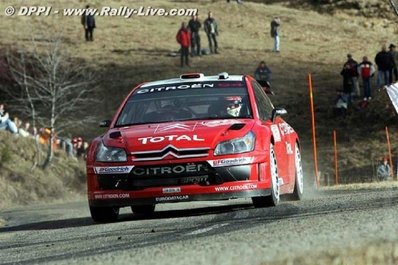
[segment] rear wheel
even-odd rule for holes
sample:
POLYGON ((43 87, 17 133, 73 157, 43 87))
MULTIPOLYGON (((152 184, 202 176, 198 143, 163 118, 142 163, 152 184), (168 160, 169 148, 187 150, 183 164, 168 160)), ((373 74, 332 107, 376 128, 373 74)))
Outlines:
POLYGON ((90 206, 90 211, 92 219, 96 222, 104 223, 107 222, 112 222, 116 221, 119 215, 119 208, 117 207, 100 207, 90 206))
POLYGON ((155 204, 150 204, 152 205, 135 205, 131 206, 131 209, 134 214, 145 215, 150 215, 154 213, 155 208, 155 204))
POLYGON ((255 197, 252 198, 253 203, 255 207, 270 207, 275 206, 279 203, 280 199, 280 189, 278 173, 276 156, 275 153, 273 144, 271 144, 270 147, 270 165, 271 187, 271 195, 267 196, 255 197))
POLYGON ((302 162, 300 149, 297 143, 296 142, 295 149, 295 185, 293 193, 291 197, 292 200, 301 200, 303 195, 304 183, 304 176, 302 166, 302 162))

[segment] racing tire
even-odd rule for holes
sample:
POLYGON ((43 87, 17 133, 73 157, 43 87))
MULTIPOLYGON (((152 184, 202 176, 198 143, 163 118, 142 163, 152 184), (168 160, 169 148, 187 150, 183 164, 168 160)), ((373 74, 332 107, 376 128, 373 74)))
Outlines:
POLYGON ((151 204, 149 205, 135 205, 131 206, 131 209, 134 214, 148 216, 153 214, 155 209, 155 204, 151 204))
POLYGON ((295 183, 294 190, 290 197, 291 200, 301 200, 303 196, 304 184, 304 175, 302 166, 302 162, 300 149, 297 143, 295 145, 295 183))
POLYGON ((258 208, 267 207, 272 207, 278 205, 280 201, 280 189, 278 172, 277 165, 277 161, 273 144, 271 144, 270 147, 270 164, 271 186, 271 195, 268 196, 252 197, 252 200, 254 207, 258 208))
POLYGON ((119 215, 119 208, 117 207, 100 207, 90 206, 90 211, 92 219, 96 222, 101 223, 113 222, 117 220, 119 215))

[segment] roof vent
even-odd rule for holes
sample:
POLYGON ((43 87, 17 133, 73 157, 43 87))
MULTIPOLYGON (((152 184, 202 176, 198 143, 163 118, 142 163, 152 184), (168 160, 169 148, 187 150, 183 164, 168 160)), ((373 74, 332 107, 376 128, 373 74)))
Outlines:
POLYGON ((221 72, 223 73, 219 73, 218 76, 220 80, 228 79, 229 78, 229 74, 226 72, 221 72))
POLYGON ((203 78, 204 76, 204 74, 202 73, 185 73, 187 74, 182 74, 180 77, 180 79, 196 79, 203 78))

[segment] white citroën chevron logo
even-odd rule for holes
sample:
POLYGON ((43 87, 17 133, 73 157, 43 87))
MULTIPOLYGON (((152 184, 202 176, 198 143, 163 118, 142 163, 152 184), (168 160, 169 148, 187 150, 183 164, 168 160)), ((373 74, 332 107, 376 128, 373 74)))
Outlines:
POLYGON ((175 157, 176 158, 184 158, 203 157, 208 155, 207 151, 210 149, 206 147, 202 148, 184 148, 180 149, 173 146, 173 145, 169 144, 169 145, 160 150, 146 151, 131 152, 132 155, 157 155, 156 157, 152 156, 148 156, 139 158, 133 158, 133 161, 141 161, 160 160, 170 155, 175 157), (198 152, 194 154, 179 154, 179 152, 183 152, 186 151, 194 151, 198 152), (163 153, 167 150, 168 150, 167 153, 163 153))
POLYGON ((192 131, 194 131, 196 124, 192 126, 193 125, 189 125, 178 123, 174 123, 176 124, 164 125, 166 126, 158 125, 155 131, 155 133, 158 132, 162 132, 172 130, 192 131))

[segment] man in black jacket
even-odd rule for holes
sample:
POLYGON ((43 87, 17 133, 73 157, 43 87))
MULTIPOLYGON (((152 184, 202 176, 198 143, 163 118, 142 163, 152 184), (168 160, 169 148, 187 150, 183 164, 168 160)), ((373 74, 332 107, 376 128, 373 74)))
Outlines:
POLYGON ((85 14, 82 15, 81 19, 81 23, 83 26, 85 30, 85 37, 86 41, 93 41, 93 32, 95 27, 96 27, 95 23, 95 19, 94 16, 87 10, 91 7, 88 5, 87 4, 85 14))
POLYGON ((213 18, 211 10, 208 14, 208 18, 204 21, 204 29, 207 35, 209 43, 209 48, 211 53, 218 53, 218 45, 217 41, 218 31, 218 26, 216 20, 213 18))
POLYGON ((189 21, 188 26, 191 32, 191 55, 194 56, 201 56, 201 51, 200 38, 199 31, 201 27, 201 23, 198 19, 198 15, 193 15, 191 20, 189 21))
POLYGON ((385 85, 389 85, 389 79, 390 69, 392 69, 394 64, 392 55, 388 52, 385 44, 384 44, 381 51, 377 53, 376 57, 375 58, 375 62, 377 66, 378 71, 377 78, 377 84, 379 88, 383 87, 385 85))

